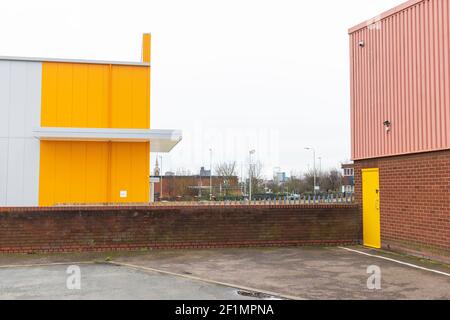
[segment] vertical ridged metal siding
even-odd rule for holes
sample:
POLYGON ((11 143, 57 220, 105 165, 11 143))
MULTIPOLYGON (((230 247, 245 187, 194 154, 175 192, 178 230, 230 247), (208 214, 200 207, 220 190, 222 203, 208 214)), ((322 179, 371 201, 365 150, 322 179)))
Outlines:
POLYGON ((352 156, 354 160, 445 149, 450 149, 450 79, 449 46, 450 26, 449 22, 450 8, 449 0, 427 0, 421 1, 413 0, 403 5, 396 11, 391 11, 368 23, 350 30, 351 78, 351 115, 352 137, 352 156), (387 120, 391 122, 391 131, 387 133, 383 124, 387 120), (359 45, 360 41, 364 42, 364 48, 359 45))

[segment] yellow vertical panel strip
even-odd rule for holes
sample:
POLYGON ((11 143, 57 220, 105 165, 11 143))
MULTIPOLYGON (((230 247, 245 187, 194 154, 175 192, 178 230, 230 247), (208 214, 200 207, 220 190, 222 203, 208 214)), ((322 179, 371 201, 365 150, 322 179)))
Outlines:
POLYGON ((54 204, 65 203, 70 203, 71 201, 70 193, 71 165, 71 142, 52 142, 56 144, 55 145, 55 185, 54 200, 54 204))
POLYGON ((89 65, 88 70, 87 88, 88 94, 87 105, 88 103, 88 116, 87 127, 92 128, 108 128, 108 112, 109 107, 108 102, 108 93, 109 89, 108 76, 109 73, 108 66, 98 65, 89 65))
POLYGON ((150 128, 149 109, 148 97, 149 79, 149 73, 147 68, 134 68, 132 72, 133 79, 132 98, 133 105, 132 106, 132 128, 141 128, 146 129, 150 128))
POLYGON ((108 143, 104 142, 86 142, 86 183, 85 187, 86 191, 86 203, 101 203, 108 202, 108 195, 107 180, 109 175, 107 166, 108 158, 108 143))
POLYGON ((44 62, 42 65, 42 79, 41 112, 41 125, 45 127, 46 126, 54 126, 57 122, 56 118, 57 110, 57 84, 58 64, 54 63, 48 63, 44 62))
POLYGON ((112 146, 112 142, 108 142, 106 146, 106 164, 105 168, 106 170, 106 186, 107 196, 106 198, 108 203, 112 203, 112 193, 113 183, 112 179, 113 173, 112 163, 113 161, 112 146))
POLYGON ((39 206, 48 206, 53 205, 54 201, 55 179, 55 143, 46 141, 40 141, 40 165, 39 188, 39 206))
POLYGON ((108 128, 112 128, 112 81, 112 65, 110 65, 108 66, 107 77, 107 85, 108 83, 107 90, 107 124, 108 128))
POLYGON ((73 65, 66 63, 58 63, 57 86, 57 95, 56 118, 56 122, 53 126, 60 127, 72 127, 73 103, 73 65))
POLYGON ((132 185, 132 193, 130 199, 133 202, 149 202, 149 162, 148 157, 149 143, 131 143, 132 153, 131 175, 132 185))
POLYGON ((87 122, 88 114, 88 65, 79 64, 81 65, 73 65, 73 87, 72 108, 71 115, 72 113, 72 118, 71 127, 88 127, 88 120, 87 122))
POLYGON ((130 197, 132 197, 130 178, 131 168, 131 152, 129 143, 113 143, 114 151, 116 155, 117 162, 115 163, 116 169, 116 176, 111 178, 117 179, 117 185, 118 189, 114 191, 115 202, 122 203, 126 202, 130 202, 130 197), (125 198, 121 197, 120 194, 121 191, 127 191, 127 197, 125 198))
POLYGON ((133 77, 132 68, 127 66, 112 66, 112 79, 111 124, 112 128, 133 128, 132 124, 133 112, 133 97, 132 93, 133 83, 132 84, 133 77))
POLYGON ((150 130, 151 126, 151 84, 151 67, 149 67, 147 71, 147 82, 146 87, 147 98, 146 105, 147 111, 148 127, 150 130))
POLYGON ((149 63, 151 62, 151 34, 147 34, 149 33, 143 35, 142 44, 142 62, 146 62, 149 63))
POLYGON ((87 184, 86 183, 86 142, 69 142, 71 147, 70 170, 70 196, 66 201, 70 203, 85 203, 87 190, 86 189, 87 184))

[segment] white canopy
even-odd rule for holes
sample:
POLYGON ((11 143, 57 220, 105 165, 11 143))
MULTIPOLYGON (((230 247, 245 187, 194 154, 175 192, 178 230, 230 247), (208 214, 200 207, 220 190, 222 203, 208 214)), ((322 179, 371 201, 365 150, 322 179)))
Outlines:
POLYGON ((182 139, 182 132, 178 130, 162 130, 140 129, 107 129, 71 128, 59 128, 41 127, 33 131, 35 137, 40 140, 49 141, 100 141, 123 142, 151 142, 151 152, 170 152, 182 139))

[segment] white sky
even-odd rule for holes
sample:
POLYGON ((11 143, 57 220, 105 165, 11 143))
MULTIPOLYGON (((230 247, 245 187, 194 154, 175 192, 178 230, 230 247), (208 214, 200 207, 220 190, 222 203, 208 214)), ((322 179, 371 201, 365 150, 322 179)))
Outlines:
POLYGON ((213 163, 235 159, 241 164, 248 164, 248 150, 256 148, 255 158, 263 162, 266 175, 270 177, 275 166, 287 172, 307 170, 312 164, 312 154, 303 148, 312 145, 322 159, 322 168, 338 167, 340 162, 350 158, 348 28, 368 19, 405 1, 402 0, 333 0, 311 1, 265 0, 189 1, 152 0, 140 1, 64 1, 42 0, 38 1, 2 0, 0 4, 0 55, 138 61, 140 57, 142 32, 152 32, 152 129, 181 129, 184 133, 184 140, 174 151, 163 158, 163 171, 185 168, 195 173, 201 165, 209 167, 209 148, 213 148, 213 163))

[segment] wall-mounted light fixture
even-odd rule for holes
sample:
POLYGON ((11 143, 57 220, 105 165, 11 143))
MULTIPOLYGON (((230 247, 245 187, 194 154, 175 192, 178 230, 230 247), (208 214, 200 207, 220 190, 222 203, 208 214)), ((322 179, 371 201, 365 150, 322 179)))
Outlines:
POLYGON ((390 121, 389 120, 385 120, 383 124, 387 133, 389 133, 391 129, 391 125, 392 125, 390 121))
POLYGON ((359 45, 358 43, 359 47, 363 48, 364 46, 365 48, 365 42, 363 40, 359 41, 359 45))

